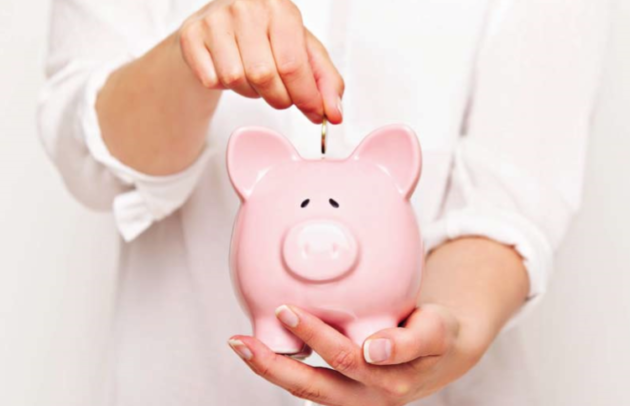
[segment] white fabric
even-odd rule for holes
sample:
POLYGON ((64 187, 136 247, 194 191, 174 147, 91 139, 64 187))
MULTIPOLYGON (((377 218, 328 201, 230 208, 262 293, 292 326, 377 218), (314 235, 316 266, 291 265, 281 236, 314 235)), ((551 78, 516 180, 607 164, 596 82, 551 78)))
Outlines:
POLYGON ((211 153, 209 149, 205 148, 200 156, 189 168, 178 174, 160 177, 150 176, 139 172, 125 165, 110 154, 101 136, 97 115, 94 108, 98 91, 102 88, 112 70, 129 61, 129 57, 123 57, 94 70, 90 75, 84 93, 85 99, 82 103, 83 110, 79 115, 82 119, 81 123, 86 145, 96 161, 104 165, 126 184, 134 186, 130 191, 117 195, 113 202, 113 211, 116 222, 121 235, 125 241, 131 241, 148 228, 153 222, 161 220, 170 214, 184 203, 196 185, 198 179, 211 153))
MULTIPOLYGON (((530 299, 521 314, 542 296, 553 267, 553 255, 579 205, 590 112, 593 107, 607 30, 607 2, 595 0, 548 1, 464 0, 378 2, 353 0, 296 1, 307 26, 325 44, 346 81, 343 124, 329 129, 329 156, 346 156, 370 130, 394 121, 407 123, 418 132, 425 160, 422 178, 413 200, 429 251, 446 240, 467 235, 484 236, 515 247, 523 258, 531 281, 530 299)), ((298 401, 250 373, 224 343, 231 334, 249 332, 248 324, 231 291, 227 262, 231 226, 238 203, 225 174, 224 153, 228 135, 241 124, 270 126, 290 138, 305 158, 319 155, 318 128, 310 124, 295 108, 277 112, 258 100, 245 99, 225 91, 210 125, 207 147, 197 161, 182 173, 166 177, 147 176, 124 165, 109 154, 102 140, 94 107, 96 96, 111 71, 146 51, 174 29, 204 2, 191 0, 54 0, 52 10, 52 26, 47 67, 48 80, 40 98, 39 121, 42 143, 59 169, 71 193, 94 209, 112 210, 124 241, 120 264, 121 273, 113 345, 114 357, 109 405, 294 405, 298 401)), ((461 380, 417 405, 534 405, 515 341, 503 336, 478 367, 461 380)))

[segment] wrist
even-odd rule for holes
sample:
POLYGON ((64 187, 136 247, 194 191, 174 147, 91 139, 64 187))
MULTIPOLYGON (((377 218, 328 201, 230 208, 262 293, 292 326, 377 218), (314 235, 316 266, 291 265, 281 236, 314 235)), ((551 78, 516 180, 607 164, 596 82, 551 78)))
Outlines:
POLYGON ((191 73, 171 35, 142 56, 112 73, 97 96, 96 108, 103 141, 111 154, 125 165, 148 175, 163 176, 179 173, 189 167, 199 156, 205 143, 208 126, 222 92, 203 88, 191 73))
POLYGON ((460 333, 458 339, 477 352, 483 353, 515 311, 525 302, 529 288, 529 281, 521 258, 513 248, 483 238, 471 237, 449 241, 432 251, 426 260, 425 277, 419 303, 441 305, 450 311, 460 324, 460 333))

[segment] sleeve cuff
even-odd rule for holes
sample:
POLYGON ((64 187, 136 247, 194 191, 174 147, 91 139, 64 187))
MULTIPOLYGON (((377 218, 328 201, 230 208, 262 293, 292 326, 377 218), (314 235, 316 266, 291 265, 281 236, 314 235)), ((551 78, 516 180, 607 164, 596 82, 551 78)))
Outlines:
POLYGON ((450 212, 444 217, 423 230, 427 253, 438 246, 449 240, 469 236, 478 236, 485 237, 506 245, 512 246, 523 258, 524 265, 528 274, 530 283, 530 290, 526 302, 508 322, 503 328, 503 332, 517 324, 528 313, 533 309, 545 291, 552 267, 553 257, 553 250, 546 238, 535 225, 525 218, 514 213, 494 208, 478 208, 468 207, 450 212))
POLYGON ((94 70, 87 81, 81 104, 80 115, 81 134, 85 137, 84 141, 93 158, 114 174, 129 190, 115 197, 113 203, 113 212, 117 227, 123 239, 128 242, 133 240, 146 230, 155 222, 162 220, 183 205, 194 189, 204 169, 208 159, 214 152, 206 146, 195 162, 185 170, 176 174, 165 176, 153 176, 142 173, 124 164, 111 155, 102 138, 95 106, 97 95, 112 72, 133 59, 133 55, 123 55, 94 70))

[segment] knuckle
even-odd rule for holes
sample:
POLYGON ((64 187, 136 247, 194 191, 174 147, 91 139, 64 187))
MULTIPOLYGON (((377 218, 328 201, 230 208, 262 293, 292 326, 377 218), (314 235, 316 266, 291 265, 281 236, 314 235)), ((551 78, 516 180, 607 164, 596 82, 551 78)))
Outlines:
POLYGON ((272 8, 276 8, 284 6, 286 3, 290 3, 290 1, 284 0, 264 0, 264 2, 268 7, 272 8))
POLYGON ((292 102, 301 111, 306 114, 321 114, 320 110, 318 109, 318 105, 312 102, 314 101, 310 100, 305 100, 297 99, 292 102))
POLYGON ((268 379, 272 377, 272 372, 271 368, 268 363, 254 368, 254 372, 261 377, 265 379, 268 379))
POLYGON ((181 49, 186 50, 190 49, 191 46, 195 39, 197 35, 197 31, 195 23, 188 23, 183 25, 180 29, 179 36, 179 42, 181 49))
POLYGON ((426 374, 427 372, 432 370, 438 366, 439 366, 440 362, 442 358, 441 356, 424 356, 407 364, 412 372, 417 376, 422 374, 426 374))
POLYGON ((266 379, 270 378, 272 374, 271 373, 271 369, 268 367, 266 366, 259 369, 258 375, 266 379))
POLYGON ((338 86, 339 94, 342 95, 344 94, 346 88, 345 79, 344 81, 343 77, 339 76, 339 82, 338 86))
POLYGON ((356 358, 352 352, 345 349, 338 352, 332 359, 331 367, 341 373, 348 372, 354 370, 357 366, 357 362, 356 358))
POLYGON ((429 357, 424 357, 421 364, 424 371, 433 369, 435 366, 439 364, 440 360, 441 360, 439 356, 427 356, 429 357))
POLYGON ((315 339, 316 331, 312 328, 305 328, 300 331, 299 335, 302 340, 307 343, 311 342, 315 339))
POLYGON ((219 24, 219 23, 222 18, 222 13, 218 11, 214 11, 205 15, 204 17, 199 20, 199 24, 204 32, 208 32, 214 27, 219 24))
POLYGON ((206 74, 201 76, 200 80, 202 84, 204 87, 209 89, 214 87, 218 84, 217 81, 216 77, 206 74))
POLYGON ((293 77, 300 73, 304 66, 302 62, 295 58, 290 58, 279 62, 278 67, 278 72, 282 77, 287 78, 293 77))
POLYGON ((487 343, 472 342, 461 347, 460 352, 462 360, 461 364, 467 368, 471 368, 479 362, 487 350, 487 343))
POLYGON ((274 92, 273 94, 267 94, 264 96, 265 100, 269 105, 275 109, 280 110, 287 109, 293 105, 291 99, 288 94, 279 94, 274 92))
POLYGON ((266 65, 259 65, 249 68, 246 74, 249 82, 257 86, 265 86, 271 84, 275 76, 273 69, 266 65))
POLYGON ((310 385, 306 385, 308 386, 303 386, 292 388, 289 392, 294 396, 298 398, 310 400, 320 400, 322 396, 321 391, 317 388, 310 385))
POLYGON ((314 35, 308 31, 307 32, 307 37, 311 46, 315 48, 317 52, 327 59, 331 59, 329 53, 327 49, 321 41, 314 35))
POLYGON ((244 89, 231 89, 233 90, 244 97, 252 99, 258 99, 262 96, 250 87, 248 87, 244 89))
POLYGON ((243 76, 242 72, 237 70, 232 70, 234 71, 228 71, 222 74, 220 78, 221 83, 225 86, 230 88, 235 86, 243 80, 243 76))
POLYGON ((302 15, 299 9, 292 1, 288 0, 269 0, 284 11, 287 15, 296 19, 302 22, 302 15))
POLYGON ((398 379, 398 380, 387 381, 379 385, 380 389, 385 395, 391 405, 400 405, 405 404, 411 392, 413 387, 412 385, 413 383, 407 380, 398 379))
POLYGON ((201 27, 204 32, 209 32, 215 24, 217 20, 216 15, 214 14, 209 14, 205 16, 200 20, 199 19, 199 23, 201 27))
POLYGON ((241 16, 245 14, 249 13, 251 6, 251 2, 246 0, 234 0, 228 7, 228 9, 231 15, 236 16, 241 16))
POLYGON ((276 98, 269 99, 268 102, 273 108, 281 110, 287 109, 293 105, 291 99, 288 97, 274 97, 276 98))
POLYGON ((294 4, 290 2, 289 12, 291 13, 293 17, 303 25, 303 17, 301 12, 299 8, 294 4))
POLYGON ((447 350, 449 345, 448 335, 449 328, 445 320, 436 312, 431 311, 427 315, 428 318, 429 316, 431 333, 435 337, 436 343, 436 351, 440 354, 447 350))

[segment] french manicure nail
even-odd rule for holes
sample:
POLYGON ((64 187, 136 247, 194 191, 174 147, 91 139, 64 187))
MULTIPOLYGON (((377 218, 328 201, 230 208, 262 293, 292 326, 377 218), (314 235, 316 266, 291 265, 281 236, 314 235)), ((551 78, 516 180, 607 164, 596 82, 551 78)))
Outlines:
POLYGON ((383 338, 379 339, 370 339, 364 343, 364 357, 366 361, 371 364, 384 362, 390 358, 392 349, 391 341, 388 339, 383 338))
POLYGON ((276 309, 275 313, 277 318, 284 324, 288 326, 294 328, 298 326, 299 320, 298 316, 286 305, 281 305, 276 309))
POLYGON ((231 339, 227 342, 230 346, 242 359, 246 360, 250 360, 253 356, 253 355, 251 351, 241 340, 235 339, 231 339))

